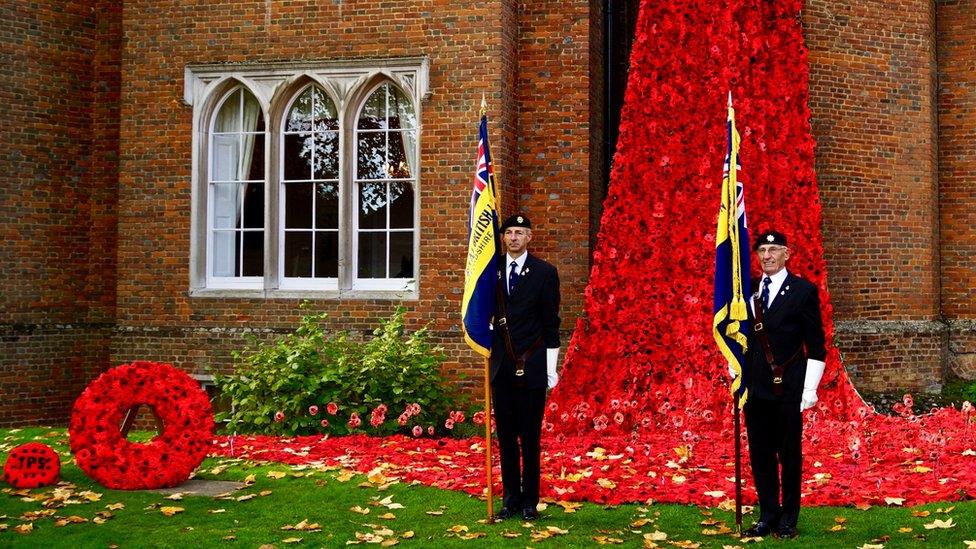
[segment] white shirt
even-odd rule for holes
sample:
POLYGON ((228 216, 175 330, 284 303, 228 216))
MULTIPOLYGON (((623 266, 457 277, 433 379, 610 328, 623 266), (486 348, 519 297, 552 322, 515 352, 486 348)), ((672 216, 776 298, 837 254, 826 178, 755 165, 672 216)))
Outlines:
MULTIPOLYGON (((768 275, 770 279, 769 290, 769 302, 766 307, 771 308, 773 302, 778 295, 784 283, 788 273, 785 267, 778 272, 772 275, 768 275)), ((767 275, 763 272, 763 278, 760 279, 760 284, 756 294, 754 294, 761 297, 762 289, 762 281, 767 275)), ((753 312, 755 315, 755 311, 753 307, 753 312)))
POLYGON ((523 252, 521 256, 517 259, 513 258, 506 252, 505 282, 506 293, 510 294, 510 290, 508 282, 511 271, 511 263, 514 261, 517 265, 516 270, 519 274, 521 276, 523 272, 525 263, 529 252, 523 252))

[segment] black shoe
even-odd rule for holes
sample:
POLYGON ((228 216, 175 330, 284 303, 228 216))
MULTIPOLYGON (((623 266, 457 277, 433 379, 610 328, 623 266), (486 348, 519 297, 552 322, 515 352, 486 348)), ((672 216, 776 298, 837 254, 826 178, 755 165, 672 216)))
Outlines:
POLYGON ((769 523, 764 521, 759 521, 750 528, 741 533, 743 537, 765 537, 772 533, 773 529, 769 523))
POLYGON ((507 507, 503 507, 499 512, 494 515, 494 520, 505 520, 517 516, 517 513, 513 510, 507 507))
POLYGON ((798 533, 796 527, 787 525, 781 525, 778 530, 778 537, 785 539, 791 539, 797 537, 798 533))
POLYGON ((527 521, 532 521, 538 519, 539 515, 538 511, 534 508, 527 507, 523 509, 522 514, 522 518, 527 521))

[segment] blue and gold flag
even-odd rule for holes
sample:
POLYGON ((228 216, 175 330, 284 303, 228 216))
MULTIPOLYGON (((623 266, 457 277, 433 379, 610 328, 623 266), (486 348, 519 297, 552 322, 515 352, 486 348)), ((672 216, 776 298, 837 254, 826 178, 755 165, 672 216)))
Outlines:
POLYGON ((741 167, 738 160, 740 138, 735 126, 735 116, 730 92, 728 103, 727 137, 728 142, 723 174, 721 204, 715 241, 716 247, 716 261, 713 318, 713 336, 722 354, 735 374, 731 387, 731 391, 739 407, 744 405, 748 397, 749 380, 745 379, 744 358, 751 326, 748 320, 747 301, 746 293, 749 287, 749 275, 750 256, 743 187, 737 176, 741 167))
POLYGON ((468 251, 465 270, 465 281, 461 312, 465 340, 472 349, 484 357, 490 356, 492 339, 491 323, 494 316, 497 278, 498 222, 494 176, 490 154, 485 106, 483 101, 480 124, 477 162, 469 214, 468 251))

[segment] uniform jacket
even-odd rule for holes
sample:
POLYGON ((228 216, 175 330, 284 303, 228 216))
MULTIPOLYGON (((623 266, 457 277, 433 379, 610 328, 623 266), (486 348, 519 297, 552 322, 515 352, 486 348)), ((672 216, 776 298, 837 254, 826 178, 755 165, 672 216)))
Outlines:
MULTIPOLYGON (((783 384, 783 399, 800 402, 806 371, 806 358, 825 361, 825 338, 820 311, 820 306, 817 288, 807 280, 787 272, 787 276, 763 319, 764 328, 768 335, 776 362, 784 365, 797 351, 802 350, 798 359, 785 366, 783 384)), ((778 399, 773 390, 771 366, 767 363, 762 345, 754 332, 749 336, 747 356, 745 361, 749 371, 750 398, 778 399)), ((762 278, 754 278, 752 282, 753 293, 749 300, 760 291, 762 278)), ((755 322, 751 304, 748 308, 751 322, 755 322)))
MULTIPOLYGON (((525 262, 514 292, 510 295, 506 294, 507 320, 516 356, 520 355, 530 348, 538 338, 542 337, 542 345, 526 360, 524 381, 527 388, 545 388, 547 384, 546 348, 560 348, 559 329, 560 324, 559 309, 560 299, 559 280, 556 267, 530 253, 525 262)), ((495 381, 501 371, 507 378, 510 373, 514 379, 515 361, 507 355, 505 344, 497 320, 494 326, 491 359, 491 381, 495 381)))

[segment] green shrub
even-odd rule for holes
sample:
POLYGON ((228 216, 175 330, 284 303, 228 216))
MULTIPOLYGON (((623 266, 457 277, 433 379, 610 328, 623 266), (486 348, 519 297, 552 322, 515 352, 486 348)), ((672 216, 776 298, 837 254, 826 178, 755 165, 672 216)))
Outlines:
POLYGON ((231 431, 289 435, 300 434, 366 432, 383 436, 397 432, 409 433, 416 424, 423 427, 425 436, 430 425, 442 434, 448 413, 462 404, 456 389, 440 375, 440 366, 444 359, 443 348, 430 346, 426 327, 406 335, 404 328, 404 307, 398 307, 391 317, 374 330, 372 338, 364 342, 351 341, 345 332, 326 333, 321 326, 327 314, 304 314, 297 329, 271 343, 259 343, 251 336, 246 350, 234 353, 235 371, 233 375, 215 375, 215 384, 232 403, 232 410, 217 415, 218 421, 226 421, 231 431), (402 426, 397 419, 406 409, 415 410, 418 405, 420 410, 402 426), (361 426, 351 428, 349 421, 354 412, 360 418, 361 426), (339 409, 334 415, 329 413, 330 402, 339 409))

